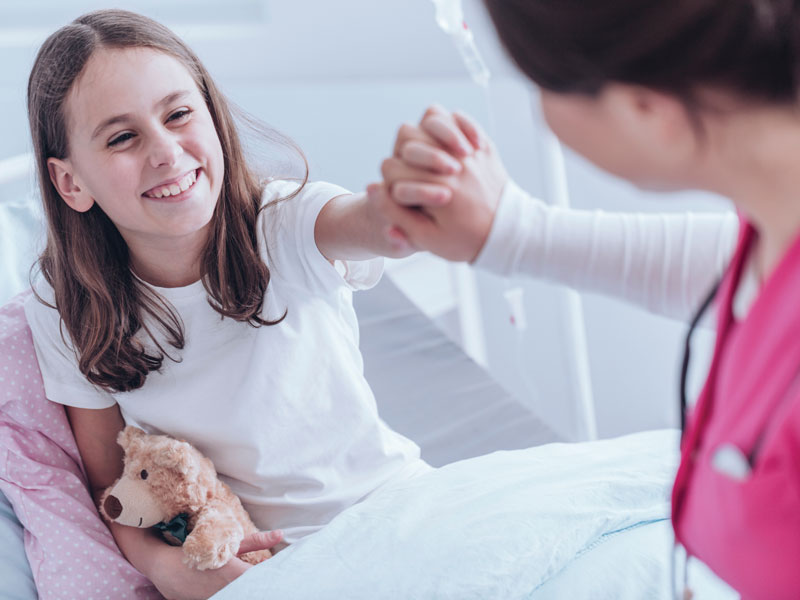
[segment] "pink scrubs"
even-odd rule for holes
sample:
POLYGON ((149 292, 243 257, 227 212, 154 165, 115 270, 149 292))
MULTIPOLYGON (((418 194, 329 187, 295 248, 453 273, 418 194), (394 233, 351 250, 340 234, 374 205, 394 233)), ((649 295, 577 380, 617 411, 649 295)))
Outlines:
POLYGON ((732 316, 732 301, 757 233, 743 220, 738 246, 731 265, 722 281, 717 298, 718 332, 712 365, 704 388, 688 424, 681 451, 681 462, 673 489, 672 518, 676 536, 690 555, 696 556, 742 595, 743 600, 800 600, 800 238, 796 240, 762 288, 745 319, 738 323, 732 316))

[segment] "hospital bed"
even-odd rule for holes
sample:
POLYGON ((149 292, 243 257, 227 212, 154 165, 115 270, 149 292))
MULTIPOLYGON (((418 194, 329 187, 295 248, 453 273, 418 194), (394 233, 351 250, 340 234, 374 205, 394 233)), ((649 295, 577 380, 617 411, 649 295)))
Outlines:
MULTIPOLYGON (((668 598, 670 531, 667 519, 669 486, 677 457, 677 437, 674 431, 647 432, 615 440, 563 445, 558 435, 471 359, 386 277, 377 287, 355 295, 366 375, 374 390, 381 416, 394 428, 419 443, 424 459, 441 468, 406 485, 386 490, 340 515, 326 528, 246 574, 214 597, 220 600, 262 597, 265 586, 280 598, 615 598, 668 598)), ((28 269, 41 236, 40 218, 19 177, 0 184, 0 306, 25 287, 28 269)), ((36 599, 32 574, 24 553, 24 531, 7 498, 0 493, 0 598, 36 599)), ((733 598, 737 597, 701 573, 701 598, 733 598)))

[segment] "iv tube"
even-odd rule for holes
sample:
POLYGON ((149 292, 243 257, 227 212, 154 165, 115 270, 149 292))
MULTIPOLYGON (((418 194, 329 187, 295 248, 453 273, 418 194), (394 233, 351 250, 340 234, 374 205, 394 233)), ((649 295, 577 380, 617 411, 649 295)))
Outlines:
POLYGON ((487 88, 489 81, 490 73, 475 44, 474 36, 464 20, 461 4, 461 0, 432 0, 436 8, 435 18, 438 26, 450 37, 459 52, 466 67, 473 81, 482 87, 487 88))

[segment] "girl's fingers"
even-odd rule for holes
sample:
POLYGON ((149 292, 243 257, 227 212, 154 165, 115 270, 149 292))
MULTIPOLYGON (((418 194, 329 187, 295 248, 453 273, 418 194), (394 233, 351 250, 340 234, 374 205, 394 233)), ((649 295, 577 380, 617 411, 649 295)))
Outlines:
POLYGON ((280 530, 272 531, 259 531, 248 536, 243 539, 238 550, 237 555, 239 555, 254 551, 270 549, 283 541, 283 532, 280 530))
POLYGON ((455 159, 449 154, 439 148, 421 141, 411 140, 401 147, 399 157, 409 165, 439 173, 448 175, 460 172, 462 168, 461 163, 455 159))
POLYGON ((478 124, 470 117, 466 114, 460 111, 454 111, 453 116, 454 120, 476 150, 480 149, 486 145, 486 135, 478 124))
POLYGON ((428 134, 436 140, 446 150, 452 154, 457 158, 463 158, 472 154, 475 151, 473 147, 452 117, 437 114, 433 114, 424 118, 420 125, 422 131, 428 134))
POLYGON ((416 126, 405 123, 399 127, 395 142, 392 155, 399 158, 400 157, 403 146, 412 141, 416 141, 429 144, 436 147, 436 141, 429 135, 416 126))
POLYGON ((446 176, 435 173, 427 169, 422 169, 409 165, 401 159, 392 157, 384 160, 381 165, 381 174, 386 184, 390 186, 400 181, 410 181, 422 183, 431 183, 446 184, 446 176))
POLYGON ((427 108, 423 115, 422 120, 430 116, 436 115, 445 116, 449 115, 449 112, 439 104, 434 103, 427 108))
POLYGON ((430 183, 423 183, 408 181, 401 181, 394 184, 391 189, 391 196, 393 200, 402 205, 410 207, 416 206, 427 207, 435 207, 444 205, 450 202, 452 198, 452 190, 446 186, 430 183))

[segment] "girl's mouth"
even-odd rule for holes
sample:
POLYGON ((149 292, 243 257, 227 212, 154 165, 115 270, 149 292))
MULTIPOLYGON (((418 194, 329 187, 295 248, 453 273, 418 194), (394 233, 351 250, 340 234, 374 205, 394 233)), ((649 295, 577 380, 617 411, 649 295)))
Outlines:
POLYGON ((195 185, 197 180, 201 173, 201 169, 199 168, 186 174, 178 181, 168 185, 158 186, 144 193, 143 196, 151 200, 166 202, 178 202, 184 200, 191 192, 195 185))

